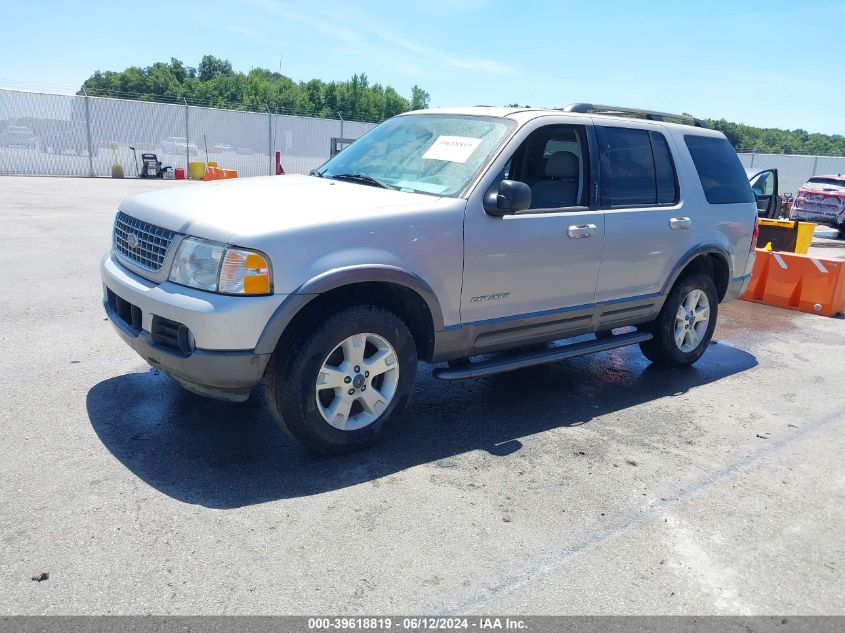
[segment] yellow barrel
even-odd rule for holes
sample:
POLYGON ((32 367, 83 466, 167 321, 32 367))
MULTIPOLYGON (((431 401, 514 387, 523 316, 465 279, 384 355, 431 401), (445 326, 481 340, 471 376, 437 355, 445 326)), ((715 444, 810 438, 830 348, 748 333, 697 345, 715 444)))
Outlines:
POLYGON ((190 179, 198 180, 202 180, 205 174, 206 164, 203 162, 189 162, 188 167, 189 175, 190 179))
POLYGON ((808 222, 798 222, 796 245, 795 252, 799 254, 807 254, 812 242, 816 223, 808 222))

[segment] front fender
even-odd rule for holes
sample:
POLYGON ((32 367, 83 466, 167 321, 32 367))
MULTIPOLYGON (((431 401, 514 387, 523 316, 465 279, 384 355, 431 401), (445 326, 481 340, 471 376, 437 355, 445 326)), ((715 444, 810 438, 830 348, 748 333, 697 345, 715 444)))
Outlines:
POLYGON ((255 348, 255 353, 272 353, 286 328, 300 311, 311 301, 323 293, 345 286, 357 283, 372 282, 390 283, 403 286, 417 293, 425 302, 431 315, 435 333, 443 330, 443 315, 439 300, 430 285, 418 275, 399 267, 385 264, 373 264, 369 265, 353 265, 330 270, 313 277, 288 296, 272 315, 262 333, 255 348))

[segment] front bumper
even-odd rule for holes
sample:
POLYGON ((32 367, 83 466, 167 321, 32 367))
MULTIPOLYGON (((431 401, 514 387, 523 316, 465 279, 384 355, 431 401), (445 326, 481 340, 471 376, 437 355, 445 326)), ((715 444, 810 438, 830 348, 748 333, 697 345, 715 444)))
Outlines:
POLYGON ((122 339, 152 366, 162 370, 189 390, 207 396, 236 401, 245 400, 252 389, 262 378, 271 354, 255 353, 254 348, 269 319, 284 299, 285 295, 261 297, 233 297, 198 291, 169 283, 156 284, 134 274, 119 264, 110 254, 102 260, 101 273, 104 286, 104 306, 111 322, 122 339), (159 320, 182 326, 193 338, 191 347, 180 346, 153 334, 159 320))

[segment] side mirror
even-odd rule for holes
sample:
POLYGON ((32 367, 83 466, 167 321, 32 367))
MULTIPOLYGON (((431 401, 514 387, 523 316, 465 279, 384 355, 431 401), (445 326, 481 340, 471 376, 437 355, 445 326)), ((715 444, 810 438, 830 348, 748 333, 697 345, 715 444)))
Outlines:
POLYGON ((525 182, 510 180, 502 180, 485 194, 483 205, 486 213, 491 216, 500 217, 528 209, 531 205, 532 195, 530 187, 525 182))

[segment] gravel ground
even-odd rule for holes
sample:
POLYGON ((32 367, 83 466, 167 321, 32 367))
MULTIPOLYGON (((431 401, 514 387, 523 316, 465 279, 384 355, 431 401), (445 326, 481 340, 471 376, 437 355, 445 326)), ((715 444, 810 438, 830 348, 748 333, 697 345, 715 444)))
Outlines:
POLYGON ((219 403, 191 395, 149 368, 117 338, 102 311, 98 261, 108 247, 115 204, 129 193, 156 187, 203 186, 190 183, 8 177, 0 179, 0 222, 5 238, 0 257, 0 537, 0 614, 290 614, 317 613, 730 614, 845 614, 845 411, 845 322, 742 302, 722 305, 715 343, 693 370, 668 372, 650 367, 634 347, 477 381, 449 384, 433 380, 423 365, 403 429, 372 451, 333 459, 311 455, 277 428, 258 393, 245 404, 219 403))

